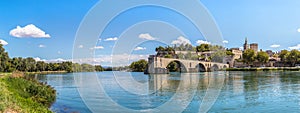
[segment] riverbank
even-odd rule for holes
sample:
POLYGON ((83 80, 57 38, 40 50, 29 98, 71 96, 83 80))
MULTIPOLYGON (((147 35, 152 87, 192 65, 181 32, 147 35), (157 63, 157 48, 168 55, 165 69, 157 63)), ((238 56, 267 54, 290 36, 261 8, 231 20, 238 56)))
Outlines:
POLYGON ((300 71, 300 68, 298 67, 262 67, 258 68, 227 68, 226 71, 300 71))
POLYGON ((25 74, 29 75, 36 74, 42 75, 49 74, 64 74, 69 72, 66 71, 42 71, 38 72, 26 72, 25 74))
POLYGON ((19 113, 19 112, 26 113, 31 113, 35 112, 42 113, 48 113, 52 112, 49 108, 56 98, 56 92, 53 88, 48 85, 37 82, 39 81, 33 80, 28 80, 17 76, 13 77, 11 73, 2 73, 0 76, 0 92, 1 90, 0 97, 0 113, 2 112, 19 113))

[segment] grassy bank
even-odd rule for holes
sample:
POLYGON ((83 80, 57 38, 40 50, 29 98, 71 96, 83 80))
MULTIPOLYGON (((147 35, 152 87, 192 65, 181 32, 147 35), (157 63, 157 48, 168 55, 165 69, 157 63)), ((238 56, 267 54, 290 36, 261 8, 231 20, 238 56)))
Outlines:
POLYGON ((290 67, 267 67, 263 68, 227 68, 226 71, 300 71, 300 68, 290 67))
POLYGON ((1 77, 0 75, 0 92, 1 90, 0 97, 0 113, 3 112, 10 112, 15 113, 13 112, 32 113, 46 113, 51 112, 48 107, 54 102, 56 97, 56 93, 54 89, 47 85, 38 82, 34 80, 27 80, 21 77, 13 77, 8 74, 3 76, 3 73, 1 77))
POLYGON ((64 74, 69 72, 65 71, 41 71, 39 72, 26 72, 27 75, 37 74, 41 75, 42 73, 42 75, 49 74, 64 74))

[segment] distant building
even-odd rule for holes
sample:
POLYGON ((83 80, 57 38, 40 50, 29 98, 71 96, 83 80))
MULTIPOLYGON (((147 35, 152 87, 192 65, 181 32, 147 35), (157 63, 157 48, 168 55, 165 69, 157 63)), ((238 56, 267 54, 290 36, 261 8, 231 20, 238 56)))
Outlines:
POLYGON ((238 48, 232 48, 228 50, 230 51, 235 55, 230 56, 226 56, 223 60, 223 63, 229 64, 229 67, 234 67, 235 61, 238 59, 242 59, 243 52, 238 48))
POLYGON ((246 37, 245 42, 243 46, 244 47, 244 51, 249 49, 255 50, 253 51, 258 52, 258 45, 259 44, 255 43, 250 44, 250 49, 249 47, 248 41, 246 37))
POLYGON ((253 51, 258 52, 258 44, 257 43, 254 43, 250 44, 250 49, 255 50, 253 51))
POLYGON ((240 48, 232 48, 229 50, 240 50, 240 48))
POLYGON ((271 50, 266 50, 266 53, 270 56, 268 57, 273 57, 273 56, 275 53, 271 50))
POLYGON ((234 60, 237 59, 242 59, 243 52, 241 50, 237 50, 233 49, 230 51, 234 54, 233 58, 234 60))

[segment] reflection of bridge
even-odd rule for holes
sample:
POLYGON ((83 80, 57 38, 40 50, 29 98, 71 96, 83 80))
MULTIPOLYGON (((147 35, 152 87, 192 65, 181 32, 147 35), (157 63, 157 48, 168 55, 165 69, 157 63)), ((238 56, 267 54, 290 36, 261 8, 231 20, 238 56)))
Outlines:
POLYGON ((180 66, 180 72, 183 73, 203 72, 212 71, 216 71, 220 70, 224 68, 228 68, 229 66, 228 64, 213 62, 209 62, 193 60, 174 59, 172 58, 164 58, 152 56, 150 56, 148 60, 148 68, 146 73, 153 74, 158 74, 169 73, 169 71, 167 68, 167 67, 171 62, 175 62, 179 64, 180 66))

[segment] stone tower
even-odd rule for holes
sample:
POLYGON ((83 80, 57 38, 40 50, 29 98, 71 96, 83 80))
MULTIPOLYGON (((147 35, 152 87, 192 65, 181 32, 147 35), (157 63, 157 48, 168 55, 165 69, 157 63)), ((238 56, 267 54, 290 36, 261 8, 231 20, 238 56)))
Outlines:
POLYGON ((247 36, 245 39, 244 47, 244 51, 250 48, 249 47, 247 40, 247 36))
POLYGON ((257 43, 254 43, 250 44, 250 49, 255 50, 253 51, 258 52, 258 44, 257 43))

